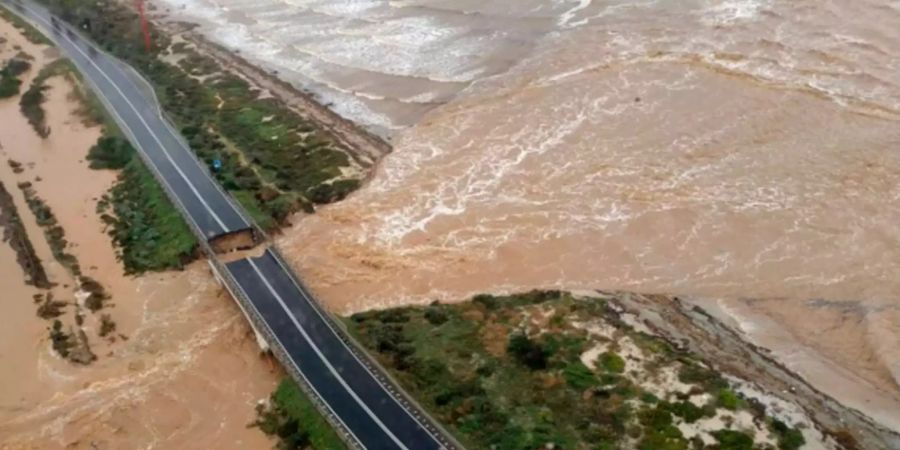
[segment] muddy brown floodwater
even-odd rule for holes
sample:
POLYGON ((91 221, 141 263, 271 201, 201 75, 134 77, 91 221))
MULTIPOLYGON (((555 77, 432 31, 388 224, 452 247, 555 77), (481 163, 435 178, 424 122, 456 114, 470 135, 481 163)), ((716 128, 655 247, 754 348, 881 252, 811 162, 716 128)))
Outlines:
MULTIPOLYGON (((79 106, 68 97, 74 86, 62 77, 49 78, 45 107, 51 134, 45 141, 37 136, 19 111, 18 97, 0 101, 0 180, 12 195, 29 236, 52 281, 59 284, 53 289, 58 300, 72 301, 73 278, 55 259, 17 184, 28 180, 54 213, 72 245, 66 250, 77 257, 85 274, 97 279, 112 295, 112 306, 103 310, 115 319, 118 336, 114 343, 97 337, 98 319, 88 312, 84 327, 98 360, 88 366, 77 366, 56 356, 48 339, 48 322, 38 317, 32 295, 40 291, 28 285, 8 243, 0 244, 0 449, 185 448, 266 448, 273 445, 260 431, 246 427, 254 418, 254 403, 268 395, 282 375, 278 367, 262 357, 240 311, 210 275, 207 265, 199 261, 182 272, 126 277, 96 211, 96 202, 116 178, 115 172, 91 170, 83 159, 100 134, 99 127, 85 127, 74 111, 79 106), (9 158, 21 163, 24 170, 17 174, 6 164, 9 158)), ((57 57, 55 50, 29 43, 10 25, 0 20, 0 62, 17 53, 16 45, 34 58, 32 69, 24 75, 23 92, 43 65, 57 57)), ((62 319, 70 321, 72 309, 70 305, 62 319)))
POLYGON ((447 103, 430 111, 416 124, 394 134, 395 151, 384 159, 370 183, 349 199, 303 219, 281 240, 306 280, 333 309, 345 312, 398 304, 463 299, 475 293, 515 291, 539 287, 620 289, 671 293, 705 299, 754 341, 766 344, 792 368, 845 403, 866 412, 893 429, 900 429, 900 311, 900 26, 900 5, 883 1, 770 1, 604 2, 586 0, 507 72, 476 80, 447 103))

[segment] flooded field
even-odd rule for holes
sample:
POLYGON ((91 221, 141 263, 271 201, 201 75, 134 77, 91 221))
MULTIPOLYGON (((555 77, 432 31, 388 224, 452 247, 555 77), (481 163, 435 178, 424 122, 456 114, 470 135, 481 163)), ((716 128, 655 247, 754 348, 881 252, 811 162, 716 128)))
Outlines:
MULTIPOLYGON (((42 141, 19 110, 18 96, 0 101, 0 180, 12 198, 28 236, 46 271, 56 299, 67 303, 60 320, 85 331, 97 360, 83 367, 62 358, 53 350, 48 331, 51 322, 38 317, 33 296, 47 292, 25 283, 26 278, 9 243, 0 241, 0 317, 0 449, 188 448, 265 448, 272 445, 260 431, 246 427, 254 418, 254 403, 267 396, 281 376, 280 368, 260 356, 253 336, 238 308, 213 279, 205 263, 195 263, 183 272, 126 277, 96 209, 97 201, 117 178, 115 172, 91 170, 84 158, 101 133, 99 127, 86 127, 75 110, 80 106, 71 98, 73 84, 59 76, 48 78, 44 105, 51 136, 42 141), (77 257, 83 272, 103 285, 112 298, 102 311, 115 321, 116 331, 108 338, 98 337, 99 314, 86 313, 83 325, 72 322, 75 279, 55 258, 18 185, 27 181, 52 210, 69 243, 65 250, 77 257), (16 170, 8 163, 10 159, 20 164, 16 170)), ((24 50, 32 59, 32 67, 23 77, 23 92, 40 69, 59 55, 52 49, 29 43, 7 23, 0 20, 0 62, 24 50)))

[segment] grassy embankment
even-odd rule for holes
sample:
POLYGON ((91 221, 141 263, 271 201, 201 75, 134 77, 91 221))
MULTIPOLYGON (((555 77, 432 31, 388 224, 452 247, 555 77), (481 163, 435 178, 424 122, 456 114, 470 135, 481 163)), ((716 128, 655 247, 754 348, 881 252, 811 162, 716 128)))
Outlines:
POLYGON ((321 415, 309 399, 291 379, 284 379, 271 397, 267 406, 257 407, 258 419, 253 425, 258 427, 265 433, 278 439, 277 448, 284 450, 291 450, 299 448, 312 448, 318 450, 341 450, 346 449, 344 443, 321 415))
POLYGON ((222 168, 214 173, 219 182, 239 200, 263 228, 273 229, 283 224, 291 213, 300 210, 313 211, 313 205, 339 200, 358 187, 360 180, 343 177, 341 169, 352 165, 346 152, 331 136, 275 99, 263 97, 243 79, 219 69, 218 64, 181 43, 174 45, 169 37, 152 27, 153 47, 149 53, 144 50, 136 15, 130 8, 114 2, 98 3, 86 0, 42 0, 70 23, 80 24, 89 19, 91 25, 90 36, 107 50, 135 67, 152 82, 163 108, 170 114, 198 157, 210 167, 215 159, 221 160, 222 168))
POLYGON ((470 448, 515 449, 557 448, 572 449, 599 449, 682 450, 691 449, 750 450, 756 448, 798 449, 805 441, 798 430, 765 414, 765 408, 738 395, 728 381, 690 354, 676 350, 663 340, 631 329, 600 299, 577 299, 561 292, 533 292, 505 297, 477 296, 469 303, 376 311, 357 314, 346 321, 352 332, 417 400, 470 448), (761 423, 756 431, 742 428, 741 415, 761 423), (704 432, 689 439, 681 430, 693 427, 704 432), (766 440, 772 447, 759 447, 766 440), (686 385, 690 391, 677 389, 686 385))
POLYGON ((98 209, 104 222, 109 226, 109 234, 119 250, 119 255, 127 274, 181 268, 197 256, 197 241, 181 215, 166 196, 164 191, 128 142, 114 132, 105 131, 103 136, 87 155, 91 168, 120 170, 117 182, 98 204, 98 209))

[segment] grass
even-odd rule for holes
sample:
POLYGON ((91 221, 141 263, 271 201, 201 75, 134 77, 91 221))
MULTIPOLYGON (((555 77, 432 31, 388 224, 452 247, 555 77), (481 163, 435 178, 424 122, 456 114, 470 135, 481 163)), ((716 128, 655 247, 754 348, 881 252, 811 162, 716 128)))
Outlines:
MULTIPOLYGON (((465 447, 510 450, 545 448, 590 449, 688 450, 696 448, 697 443, 684 437, 677 424, 689 424, 729 411, 718 403, 760 415, 734 393, 720 374, 696 361, 695 356, 674 349, 661 339, 637 332, 623 324, 603 300, 578 300, 560 291, 535 291, 511 296, 478 295, 468 303, 397 308, 356 314, 345 320, 350 331, 424 408, 447 427, 465 447), (572 324, 601 320, 617 329, 620 334, 628 337, 649 359, 639 367, 646 373, 664 368, 686 367, 676 373, 713 398, 701 407, 670 392, 664 399, 648 391, 616 350, 617 341, 596 337, 572 324), (598 343, 606 346, 591 368, 580 360, 585 351, 598 343), (724 390, 733 393, 735 401, 721 399, 724 390), (536 317, 545 317, 545 325, 531 325, 536 317)), ((794 450, 803 437, 796 428, 773 422, 767 430, 794 450)), ((748 436, 725 432, 715 435, 722 449, 743 449, 748 436)))
POLYGON ((271 397, 271 405, 269 410, 262 408, 258 410, 259 417, 254 424, 267 434, 279 437, 279 448, 289 449, 310 447, 317 450, 342 450, 347 448, 339 437, 305 394, 291 379, 284 379, 271 397))
POLYGON ((136 14, 129 8, 114 2, 97 3, 87 0, 43 0, 49 7, 70 23, 79 24, 86 19, 93 25, 87 34, 108 51, 132 65, 152 82, 162 107, 169 113, 199 159, 210 166, 217 160, 222 166, 213 174, 267 230, 286 224, 291 213, 298 211, 312 212, 314 205, 340 200, 359 186, 359 180, 343 178, 341 169, 351 164, 346 149, 326 132, 275 99, 264 98, 243 79, 221 70, 216 62, 183 44, 170 47, 187 56, 177 64, 170 64, 160 59, 167 54, 171 41, 163 32, 153 28, 154 46, 148 54, 144 49, 136 14))

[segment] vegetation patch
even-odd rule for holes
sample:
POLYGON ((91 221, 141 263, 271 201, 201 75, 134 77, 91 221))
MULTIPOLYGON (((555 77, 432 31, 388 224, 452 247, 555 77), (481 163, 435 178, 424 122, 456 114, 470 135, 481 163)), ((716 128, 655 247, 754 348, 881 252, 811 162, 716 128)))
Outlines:
POLYGON ((46 113, 42 105, 46 99, 44 93, 50 88, 46 84, 47 79, 54 76, 64 75, 72 71, 71 63, 66 60, 60 59, 45 65, 34 79, 29 88, 22 96, 20 100, 20 109, 21 111, 37 134, 42 138, 48 137, 51 131, 49 126, 46 123, 46 113))
POLYGON ((318 450, 342 450, 347 448, 343 442, 321 415, 309 399, 291 379, 285 379, 280 384, 269 400, 268 404, 257 405, 257 420, 251 425, 258 427, 265 433, 278 439, 276 448, 286 450, 305 448, 312 448, 318 450))
POLYGON ((121 169, 116 183, 98 204, 98 211, 108 227, 108 232, 117 248, 119 258, 129 274, 182 268, 197 257, 197 241, 182 216, 166 196, 165 192, 142 162, 134 149, 123 138, 106 136, 90 151, 88 158, 92 168, 121 169))
POLYGON ((83 365, 88 365, 97 359, 96 355, 91 351, 86 334, 81 330, 74 330, 70 328, 68 331, 64 331, 62 322, 59 320, 54 320, 53 325, 48 329, 52 348, 63 358, 75 363, 83 365))
POLYGON ((59 223, 51 209, 44 200, 40 198, 28 182, 19 184, 28 205, 35 217, 38 224, 44 231, 45 236, 54 258, 70 272, 78 281, 80 290, 85 294, 84 305, 92 311, 97 311, 103 308, 105 301, 109 299, 109 295, 99 282, 83 274, 77 258, 67 251, 68 244, 63 227, 59 223))
POLYGON ((537 291, 511 296, 478 295, 467 303, 374 311, 356 314, 345 320, 351 332, 432 415, 447 426, 466 448, 515 449, 559 448, 570 449, 635 449, 646 450, 743 449, 749 438, 750 448, 788 448, 790 439, 804 440, 798 429, 766 415, 765 408, 753 408, 730 389, 730 385, 721 374, 699 362, 693 355, 673 349, 666 341, 631 329, 604 300, 576 298, 560 291, 537 291), (498 351, 495 344, 500 339, 506 344, 498 351))
POLYGON ((0 224, 3 230, 2 237, 4 242, 8 243, 15 252, 17 262, 24 272, 26 277, 25 282, 40 289, 48 289, 52 287, 42 263, 35 250, 29 238, 12 197, 3 184, 0 182, 0 224))
POLYGON ((0 98, 8 98, 13 97, 19 94, 20 88, 22 82, 18 77, 30 69, 31 65, 27 60, 18 58, 13 58, 8 61, 0 71, 0 98))
POLYGON ((38 316, 44 319, 54 319, 60 316, 64 313, 63 309, 68 305, 65 301, 54 300, 52 292, 47 292, 46 295, 38 294, 35 300, 39 305, 37 312, 38 316))
POLYGON ((102 314, 101 319, 100 328, 98 333, 100 337, 105 337, 109 336, 116 331, 116 323, 114 322, 109 314, 102 314))

